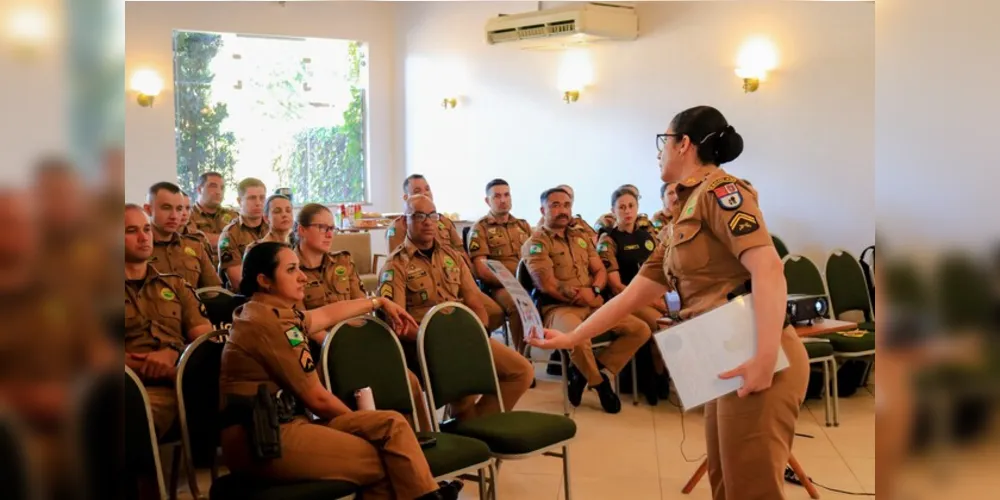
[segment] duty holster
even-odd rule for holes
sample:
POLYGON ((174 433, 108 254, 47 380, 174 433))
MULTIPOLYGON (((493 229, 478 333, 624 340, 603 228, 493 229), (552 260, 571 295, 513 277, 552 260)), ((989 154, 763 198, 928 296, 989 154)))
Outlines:
POLYGON ((230 395, 226 398, 228 403, 223 418, 223 425, 242 425, 245 430, 251 455, 257 461, 276 459, 281 457, 281 448, 280 425, 291 421, 297 413, 297 403, 294 397, 281 391, 274 395, 270 393, 266 384, 260 384, 255 396, 244 396, 230 395))

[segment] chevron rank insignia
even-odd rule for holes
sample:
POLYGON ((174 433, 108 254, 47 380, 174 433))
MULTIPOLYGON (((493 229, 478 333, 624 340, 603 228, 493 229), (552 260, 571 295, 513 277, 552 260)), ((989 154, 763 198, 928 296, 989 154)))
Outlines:
POLYGON ((757 220, 754 216, 741 211, 735 214, 730 220, 728 224, 731 232, 734 236, 743 236, 754 232, 759 228, 759 224, 757 220))

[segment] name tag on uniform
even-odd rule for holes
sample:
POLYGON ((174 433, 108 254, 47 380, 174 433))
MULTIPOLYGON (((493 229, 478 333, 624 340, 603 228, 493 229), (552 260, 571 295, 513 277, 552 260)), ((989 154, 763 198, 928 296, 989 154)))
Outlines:
POLYGON ((628 245, 624 246, 624 250, 627 251, 633 250, 637 250, 641 247, 640 246, 636 244, 631 244, 633 245, 628 245))
POLYGON ((410 280, 415 280, 423 278, 429 275, 428 274, 427 271, 421 268, 412 268, 408 270, 407 278, 410 280))

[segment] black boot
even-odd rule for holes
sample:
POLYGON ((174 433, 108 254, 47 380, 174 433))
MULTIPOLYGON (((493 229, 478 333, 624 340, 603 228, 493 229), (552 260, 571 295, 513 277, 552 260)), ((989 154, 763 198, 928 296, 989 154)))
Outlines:
POLYGON ((546 368, 546 374, 554 376, 561 376, 563 367, 562 366, 562 359, 560 351, 553 351, 550 357, 550 361, 546 368))
POLYGON ((619 398, 615 393, 607 376, 602 373, 602 383, 596 387, 596 388, 602 407, 607 413, 616 414, 621 411, 621 403, 619 398))
POLYGON ((439 482, 439 489, 418 498, 417 500, 457 500, 464 485, 461 481, 453 481, 449 482, 439 482))
POLYGON ((574 366, 570 365, 568 372, 568 386, 567 393, 569 401, 574 407, 578 407, 581 403, 583 394, 587 386, 587 380, 579 370, 574 366))
POLYGON ((670 378, 669 373, 665 371, 664 373, 656 375, 657 392, 660 399, 667 400, 669 401, 671 391, 670 386, 670 378))

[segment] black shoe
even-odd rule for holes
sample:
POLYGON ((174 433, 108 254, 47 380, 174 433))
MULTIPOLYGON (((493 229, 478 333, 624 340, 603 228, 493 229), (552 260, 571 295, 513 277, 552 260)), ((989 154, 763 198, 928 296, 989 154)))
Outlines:
POLYGON ((442 433, 453 433, 458 424, 458 419, 452 418, 445 421, 441 422, 439 428, 442 433))
POLYGON ((562 359, 561 355, 559 351, 553 351, 550 357, 550 361, 546 368, 546 374, 554 376, 561 376, 563 372, 562 371, 562 359))
POLYGON ((651 406, 657 406, 659 399, 655 381, 651 380, 641 390, 647 402, 651 406))
POLYGON ((596 388, 602 407, 607 413, 616 414, 621 411, 621 403, 619 397, 615 394, 614 390, 606 376, 602 374, 603 381, 596 388))
POLYGON ((531 390, 532 389, 536 388, 537 384, 537 378, 533 378, 532 384, 530 386, 531 390))
POLYGON ((587 385, 587 380, 575 366, 571 366, 568 375, 568 388, 567 392, 569 401, 574 407, 578 407, 581 403, 583 394, 587 385))
POLYGON ((438 482, 439 489, 418 498, 417 500, 457 500, 464 485, 461 481, 453 481, 449 482, 438 482))
POLYGON ((668 373, 664 373, 662 374, 656 375, 656 379, 657 391, 659 398, 665 400, 669 400, 670 395, 671 391, 670 386, 670 378, 668 373))

